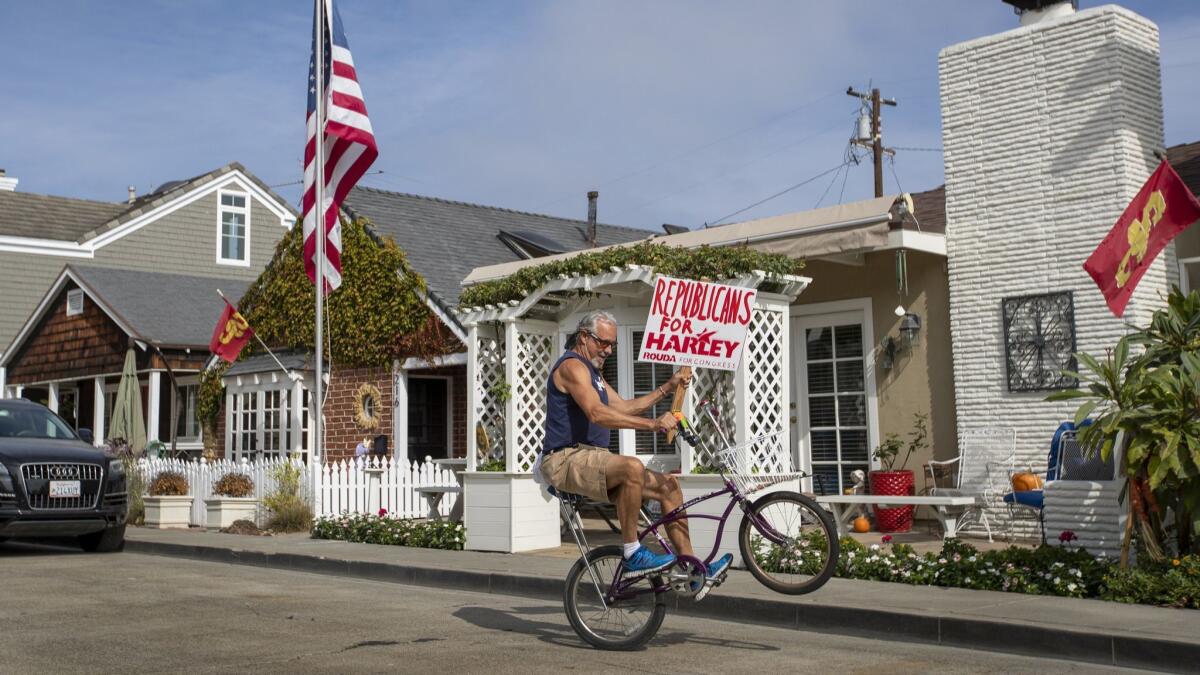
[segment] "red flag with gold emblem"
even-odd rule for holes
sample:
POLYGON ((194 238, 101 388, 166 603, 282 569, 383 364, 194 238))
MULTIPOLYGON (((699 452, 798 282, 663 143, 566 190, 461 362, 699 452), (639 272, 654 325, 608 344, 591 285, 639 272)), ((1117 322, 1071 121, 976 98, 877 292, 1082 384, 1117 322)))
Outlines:
POLYGON ((1115 316, 1122 316, 1135 287, 1158 253, 1178 234, 1200 219, 1200 203, 1165 159, 1150 177, 1116 222, 1113 228, 1083 266, 1098 286, 1115 316))
POLYGON ((210 352, 221 357, 228 362, 233 363, 243 347, 253 335, 253 330, 243 316, 225 299, 226 306, 214 330, 209 346, 210 352))

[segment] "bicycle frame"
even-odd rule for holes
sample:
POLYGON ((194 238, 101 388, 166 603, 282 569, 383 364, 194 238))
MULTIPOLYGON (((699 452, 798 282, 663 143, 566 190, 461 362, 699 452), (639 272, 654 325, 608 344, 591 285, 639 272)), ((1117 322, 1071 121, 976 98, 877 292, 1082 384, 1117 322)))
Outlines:
MULTIPOLYGON (((715 557, 720 548, 725 526, 736 504, 740 506, 757 531, 773 543, 783 545, 787 540, 786 535, 778 532, 762 519, 750 513, 751 500, 737 488, 721 467, 720 474, 725 488, 689 500, 653 521, 643 508, 639 513, 648 525, 638 533, 638 542, 652 535, 666 551, 675 554, 667 538, 658 531, 674 521, 695 519, 705 519, 719 521, 715 541, 712 549, 703 561, 693 556, 683 556, 676 554, 676 567, 683 563, 694 570, 698 564, 706 567, 715 557), (730 495, 728 504, 721 516, 707 514, 686 514, 687 509, 700 503, 725 495, 730 495)), ((580 549, 602 604, 606 609, 610 602, 646 593, 657 593, 669 590, 669 584, 661 581, 652 588, 629 590, 632 586, 644 578, 623 579, 620 567, 615 570, 607 593, 601 592, 601 583, 587 557, 586 539, 581 530, 576 532, 575 510, 560 499, 560 504, 568 510, 570 528, 580 549)), ((724 442, 728 445, 728 440, 711 409, 702 404, 702 408, 708 416, 724 442)), ((686 421, 681 419, 681 424, 686 425, 686 421)))

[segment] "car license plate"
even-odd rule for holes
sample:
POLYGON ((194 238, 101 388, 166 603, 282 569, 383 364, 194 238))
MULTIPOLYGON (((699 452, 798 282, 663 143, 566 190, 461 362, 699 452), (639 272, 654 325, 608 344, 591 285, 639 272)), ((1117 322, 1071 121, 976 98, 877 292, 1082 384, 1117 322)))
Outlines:
POLYGON ((49 496, 52 498, 76 498, 81 496, 80 481, 50 481, 50 491, 49 496))

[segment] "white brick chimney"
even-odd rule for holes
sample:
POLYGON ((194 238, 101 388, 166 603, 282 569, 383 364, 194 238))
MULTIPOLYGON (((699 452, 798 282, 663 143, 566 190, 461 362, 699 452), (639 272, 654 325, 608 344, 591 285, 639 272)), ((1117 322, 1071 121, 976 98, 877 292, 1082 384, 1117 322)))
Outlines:
POLYGON ((4 169, 0 169, 0 191, 15 191, 19 180, 14 177, 8 177, 4 169))
MULTIPOLYGON (((944 48, 939 57, 947 206, 947 246, 958 431, 990 424, 1015 426, 1021 462, 1044 471, 1049 442, 1059 422, 1073 418, 1075 404, 1043 402, 1049 391, 1009 391, 1002 303, 1006 297, 1073 291, 1075 341, 1079 350, 1102 356, 1125 332, 1123 320, 1114 318, 1082 266, 1158 162, 1153 153, 1164 144, 1158 30, 1151 21, 1113 4, 1076 12, 1069 3, 1040 3, 1035 16, 1022 15, 1022 27, 944 48)), ((1176 269, 1173 247, 1167 247, 1141 281, 1124 317, 1128 322, 1145 323, 1176 269)))

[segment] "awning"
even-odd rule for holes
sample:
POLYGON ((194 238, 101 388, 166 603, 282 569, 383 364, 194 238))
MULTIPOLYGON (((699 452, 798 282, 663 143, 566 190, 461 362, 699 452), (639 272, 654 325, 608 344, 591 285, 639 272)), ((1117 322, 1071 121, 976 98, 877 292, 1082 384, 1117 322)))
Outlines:
MULTIPOLYGON (((744 245, 761 251, 780 254, 795 258, 812 258, 881 248, 889 245, 889 224, 893 218, 891 211, 896 195, 873 199, 670 235, 652 235, 641 241, 688 248, 744 245)), ((639 241, 613 246, 596 248, 475 268, 462 283, 466 286, 508 277, 521 269, 615 247, 636 245, 639 241)))

